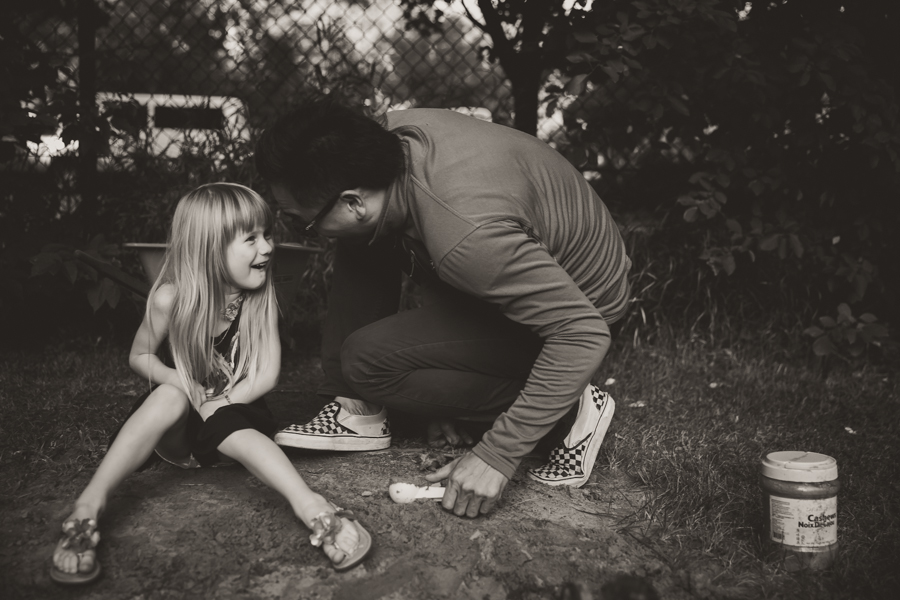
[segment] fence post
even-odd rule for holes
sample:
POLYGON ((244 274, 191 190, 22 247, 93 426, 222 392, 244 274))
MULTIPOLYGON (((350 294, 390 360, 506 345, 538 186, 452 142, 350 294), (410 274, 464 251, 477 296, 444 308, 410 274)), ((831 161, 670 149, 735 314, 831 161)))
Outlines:
POLYGON ((96 91, 96 33, 98 18, 97 9, 94 5, 95 0, 78 0, 77 14, 78 60, 79 77, 78 82, 78 97, 80 121, 77 178, 77 188, 82 199, 78 209, 83 227, 89 227, 91 220, 97 213, 97 154, 95 117, 96 91))

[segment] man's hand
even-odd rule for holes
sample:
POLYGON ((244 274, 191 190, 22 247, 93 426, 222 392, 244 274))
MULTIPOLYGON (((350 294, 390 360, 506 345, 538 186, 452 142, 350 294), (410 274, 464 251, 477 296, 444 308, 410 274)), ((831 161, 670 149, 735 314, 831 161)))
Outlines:
POLYGON ((425 477, 427 481, 434 483, 447 479, 446 488, 442 503, 443 508, 451 510, 458 516, 467 516, 472 518, 489 512, 500 498, 508 482, 506 477, 474 454, 470 452, 425 477))
POLYGON ((466 446, 470 446, 474 443, 472 438, 469 433, 462 429, 457 430, 454 421, 449 419, 432 419, 428 425, 427 435, 428 445, 433 448, 440 448, 466 446))

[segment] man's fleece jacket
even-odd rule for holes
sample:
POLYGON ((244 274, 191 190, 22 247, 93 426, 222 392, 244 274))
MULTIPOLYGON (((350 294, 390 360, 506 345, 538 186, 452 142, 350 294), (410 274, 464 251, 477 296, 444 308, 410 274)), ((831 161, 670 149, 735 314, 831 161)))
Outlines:
POLYGON ((608 325, 622 317, 629 299, 628 271, 631 265, 618 229, 602 200, 578 171, 562 156, 540 140, 505 126, 484 122, 445 109, 414 109, 387 113, 385 126, 402 139, 407 161, 405 171, 388 190, 387 201, 374 239, 391 233, 384 224, 402 222, 407 234, 422 241, 438 278, 466 293, 498 306, 505 316, 527 326, 545 341, 521 394, 474 449, 474 453, 510 479, 522 460, 578 399, 600 365, 611 342, 608 325))

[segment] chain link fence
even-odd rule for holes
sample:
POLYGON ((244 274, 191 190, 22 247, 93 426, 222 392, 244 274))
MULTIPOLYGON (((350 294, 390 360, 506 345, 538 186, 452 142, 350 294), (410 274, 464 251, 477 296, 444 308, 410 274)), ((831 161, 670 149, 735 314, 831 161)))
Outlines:
MULTIPOLYGON (((130 169, 136 151, 175 157, 198 144, 221 146, 222 138, 245 140, 311 91, 337 92, 352 100, 378 108, 436 107, 457 108, 508 125, 512 106, 511 90, 500 67, 488 61, 482 49, 489 41, 458 8, 448 7, 442 31, 428 35, 407 27, 397 0, 301 0, 83 0, 76 2, 47 3, 45 10, 34 10, 18 25, 25 36, 64 65, 62 87, 83 99, 93 91, 98 113, 110 126, 110 148, 99 148, 99 169, 130 169), (94 48, 83 47, 93 39, 94 48)), ((28 168, 42 169, 55 159, 76 154, 76 142, 69 143, 60 128, 48 127, 41 137, 42 144, 32 144, 28 168)))
MULTIPOLYGON (((173 208, 182 195, 203 182, 228 180, 264 191, 250 160, 257 135, 293 105, 312 94, 332 93, 357 106, 366 105, 374 112, 415 107, 448 108, 512 126, 513 91, 501 67, 486 56, 490 39, 456 6, 445 7, 442 28, 429 34, 408 26, 399 0, 32 0, 34 5, 8 9, 0 40, 8 49, 16 39, 23 50, 2 63, 20 69, 13 103, 29 97, 26 106, 3 105, 28 114, 42 129, 29 132, 27 148, 15 145, 15 155, 0 161, 0 270, 20 286, 9 295, 0 286, 0 304, 31 298, 61 298, 74 288, 87 289, 91 307, 117 306, 119 290, 73 258, 75 247, 140 277, 142 269, 127 242, 164 242, 173 208), (30 289, 37 285, 61 286, 57 294, 30 289)), ((312 324, 322 306, 329 272, 327 254, 311 261, 295 312, 312 324)))

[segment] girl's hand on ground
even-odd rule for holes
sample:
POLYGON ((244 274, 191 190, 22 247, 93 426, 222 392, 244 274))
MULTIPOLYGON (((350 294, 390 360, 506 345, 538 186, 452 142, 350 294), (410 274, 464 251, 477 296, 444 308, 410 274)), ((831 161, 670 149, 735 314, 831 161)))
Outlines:
POLYGON ((443 508, 450 510, 458 516, 467 516, 473 518, 481 514, 486 514, 492 510, 495 504, 500 498, 509 480, 505 476, 472 453, 468 453, 453 461, 434 473, 426 475, 426 480, 433 484, 446 479, 446 490, 442 503, 443 508))
POLYGON ((428 446, 435 448, 470 446, 474 444, 473 440, 469 433, 462 429, 457 430, 456 426, 454 421, 449 419, 432 419, 428 425, 427 434, 428 446))

